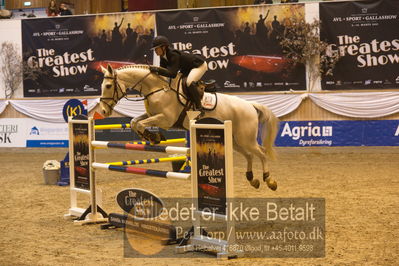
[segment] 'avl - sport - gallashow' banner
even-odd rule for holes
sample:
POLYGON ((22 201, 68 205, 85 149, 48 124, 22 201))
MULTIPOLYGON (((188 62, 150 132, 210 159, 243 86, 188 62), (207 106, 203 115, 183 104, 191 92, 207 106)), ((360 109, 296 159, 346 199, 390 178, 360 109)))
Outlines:
POLYGON ((329 90, 356 89, 370 89, 399 88, 399 34, 399 2, 396 0, 380 0, 378 1, 356 1, 319 3, 320 19, 322 23, 321 32, 321 39, 329 43, 333 52, 339 53, 341 57, 334 70, 334 75, 326 77, 322 79, 322 89, 329 90))
POLYGON ((109 63, 114 67, 137 63, 144 63, 152 60, 152 53, 148 53, 154 36, 155 18, 154 13, 121 13, 119 14, 72 17, 63 17, 47 19, 22 20, 22 41, 23 59, 33 71, 25 71, 24 88, 24 97, 63 96, 76 96, 101 95, 100 85, 103 78, 100 65, 105 66, 109 63), (29 79, 29 74, 38 74, 38 77, 29 79), (149 57, 145 59, 143 55, 147 52, 149 57))
POLYGON ((304 4, 295 4, 291 5, 262 5, 250 7, 225 8, 160 12, 156 14, 157 34, 167 36, 175 49, 200 54, 207 60, 208 70, 203 79, 215 79, 221 91, 230 92, 283 91, 288 90, 306 90, 305 66, 299 66, 294 69, 282 55, 282 50, 277 39, 277 34, 283 30, 290 17, 304 18, 304 4))

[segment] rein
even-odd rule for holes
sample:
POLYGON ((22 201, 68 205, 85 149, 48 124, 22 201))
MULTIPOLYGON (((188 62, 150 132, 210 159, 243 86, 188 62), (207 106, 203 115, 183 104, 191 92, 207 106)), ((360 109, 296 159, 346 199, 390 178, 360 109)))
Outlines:
MULTIPOLYGON (((127 97, 127 93, 123 91, 121 87, 117 81, 117 76, 116 74, 112 77, 104 77, 104 79, 112 79, 113 81, 114 89, 112 97, 100 97, 100 102, 101 102, 105 103, 112 111, 113 107, 111 105, 104 101, 102 100, 112 100, 114 103, 115 106, 119 100, 123 98, 124 98, 129 101, 141 101, 146 99, 147 98, 145 95, 143 99, 135 100, 137 99, 130 99, 127 97), (121 97, 119 97, 118 89, 121 93, 121 97), (116 100, 115 97, 115 93, 116 95, 116 100)), ((138 85, 146 78, 151 74, 151 72, 145 75, 145 76, 135 83, 131 89, 136 89, 134 88, 138 85)), ((139 92, 141 96, 142 95, 141 90, 140 88, 139 92)))

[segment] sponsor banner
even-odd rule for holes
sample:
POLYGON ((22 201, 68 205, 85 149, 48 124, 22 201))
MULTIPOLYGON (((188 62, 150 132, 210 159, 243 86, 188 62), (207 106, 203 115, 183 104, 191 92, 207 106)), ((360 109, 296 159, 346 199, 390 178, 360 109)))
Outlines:
POLYGON ((27 126, 26 131, 26 147, 68 147, 68 137, 69 139, 68 125, 67 123, 63 124, 64 123, 48 123, 32 119, 27 118, 24 119, 27 126))
POLYGON ((72 142, 73 147, 74 183, 76 188, 82 188, 80 189, 90 190, 90 165, 89 134, 89 126, 87 122, 85 123, 72 123, 73 144, 72 142))
POLYGON ((341 57, 333 72, 333 76, 322 77, 322 89, 327 90, 358 89, 370 89, 399 88, 399 38, 396 31, 399 27, 399 6, 397 0, 380 0, 378 1, 358 1, 336 2, 324 2, 319 4, 320 18, 322 25, 320 34, 322 39, 330 44, 331 52, 338 53, 341 57))
POLYGON ((196 144, 197 158, 198 200, 198 209, 205 212, 209 212, 226 215, 226 176, 225 153, 225 138, 223 129, 206 129, 196 128, 196 144))
MULTIPOLYGON (((146 63, 145 54, 149 50, 154 33, 155 17, 154 13, 122 13, 117 14, 71 17, 62 17, 47 19, 22 20, 22 42, 23 58, 32 71, 25 69, 24 90, 24 97, 63 96, 78 96, 101 95, 100 87, 103 77, 100 66, 111 65, 115 68, 134 63, 146 63)), ((148 53, 148 60, 152 61, 152 53, 148 53)))
POLYGON ((68 124, 52 123, 48 123, 29 118, 13 118, 11 119, 0 119, 0 147, 68 147, 68 124))
POLYGON ((277 39, 278 33, 283 30, 290 17, 294 16, 300 19, 304 17, 304 4, 299 4, 287 5, 261 6, 227 8, 192 10, 160 12, 156 14, 157 34, 168 36, 173 48, 183 51, 200 54, 205 58, 208 65, 208 70, 202 79, 215 79, 221 91, 230 92, 276 91, 295 90, 306 90, 305 69, 303 65, 293 67, 282 55, 282 51, 277 39))
POLYGON ((64 120, 67 124, 68 122, 68 117, 75 117, 80 115, 84 115, 86 116, 88 115, 87 108, 87 100, 81 101, 77 99, 69 99, 65 104, 62 111, 64 120))
POLYGON ((136 188, 130 188, 120 191, 117 195, 116 200, 118 204, 124 212, 128 213, 132 216, 141 219, 153 219, 157 217, 162 213, 164 206, 163 200, 151 192, 142 189, 136 188))
POLYGON ((13 118, 11 119, 4 118, 0 119, 0 147, 25 147, 26 143, 26 125, 21 119, 17 119, 13 118))
POLYGON ((322 146, 399 146, 399 120, 363 120, 359 121, 291 121, 281 122, 280 128, 276 142, 276 146, 299 147, 322 146))
MULTIPOLYGON (((356 121, 287 121, 281 122, 279 132, 275 142, 276 146, 285 147, 335 146, 399 146, 399 120, 360 120, 356 121)), ((68 124, 48 123, 28 118, 14 118, 10 119, 4 118, 0 120, 0 147, 68 147, 68 124)), ((179 138, 184 137, 183 131, 177 131, 171 133, 168 138, 179 138)), ((110 137, 118 132, 110 132, 110 137)), ((120 133, 125 134, 130 136, 130 132, 120 133)), ((127 138, 123 138, 122 140, 127 140, 127 138)), ((106 138, 102 140, 110 140, 106 138)))

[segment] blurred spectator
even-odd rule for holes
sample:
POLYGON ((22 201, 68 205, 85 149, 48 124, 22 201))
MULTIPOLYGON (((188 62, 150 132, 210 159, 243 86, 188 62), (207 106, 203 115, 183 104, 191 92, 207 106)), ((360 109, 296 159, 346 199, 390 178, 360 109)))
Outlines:
POLYGON ((255 4, 273 4, 273 0, 255 0, 254 3, 255 4))
POLYGON ((34 14, 34 10, 33 9, 31 13, 26 16, 29 18, 34 18, 37 16, 34 14))
POLYGON ((67 4, 65 2, 61 2, 60 6, 60 10, 59 12, 60 16, 63 16, 72 15, 72 13, 70 9, 69 9, 67 4))
POLYGON ((56 1, 54 0, 53 0, 49 2, 49 5, 46 11, 47 15, 47 16, 51 17, 56 16, 58 16, 58 11, 59 11, 57 7, 56 1))

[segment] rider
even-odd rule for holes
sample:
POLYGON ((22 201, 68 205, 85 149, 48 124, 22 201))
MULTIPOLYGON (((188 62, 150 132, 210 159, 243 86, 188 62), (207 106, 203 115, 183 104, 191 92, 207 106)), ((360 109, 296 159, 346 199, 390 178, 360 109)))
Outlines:
POLYGON ((160 57, 160 64, 161 68, 151 66, 150 71, 169 78, 175 78, 179 70, 182 73, 183 77, 187 77, 186 82, 190 99, 194 102, 196 109, 202 112, 202 108, 200 94, 197 88, 197 82, 204 74, 207 70, 207 65, 203 57, 197 54, 192 54, 174 49, 170 48, 168 39, 164 36, 160 35, 154 38, 151 49, 154 49, 156 54, 160 57))

